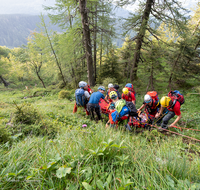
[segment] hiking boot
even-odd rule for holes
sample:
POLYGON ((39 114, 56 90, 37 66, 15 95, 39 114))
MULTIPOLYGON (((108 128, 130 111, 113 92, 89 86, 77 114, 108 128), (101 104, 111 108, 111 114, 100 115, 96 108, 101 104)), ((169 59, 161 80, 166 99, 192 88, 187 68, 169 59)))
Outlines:
POLYGON ((130 125, 128 124, 125 125, 126 130, 131 131, 130 125))

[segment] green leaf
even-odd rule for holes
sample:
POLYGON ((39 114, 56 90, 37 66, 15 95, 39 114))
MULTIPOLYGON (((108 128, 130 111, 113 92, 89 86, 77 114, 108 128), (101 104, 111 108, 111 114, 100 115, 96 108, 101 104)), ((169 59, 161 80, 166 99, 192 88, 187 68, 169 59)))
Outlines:
POLYGON ((126 146, 122 146, 119 148, 129 148, 126 146))
POLYGON ((26 180, 30 180, 28 179, 32 178, 32 176, 28 176, 27 175, 26 180))
POLYGON ((92 186, 91 186, 87 183, 86 182, 82 182, 82 184, 86 190, 92 190, 92 186))
POLYGON ((11 137, 11 138, 15 140, 16 139, 24 133, 20 133, 18 134, 17 134, 11 137))
POLYGON ((94 150, 90 149, 89 150, 94 156, 96 153, 94 150))
POLYGON ((119 187, 118 190, 125 190, 125 188, 123 187, 119 187))
POLYGON ((124 140, 120 143, 120 148, 124 142, 124 140))
POLYGON ((62 167, 59 168, 56 172, 56 176, 59 178, 65 177, 67 175, 65 174, 70 174, 71 172, 71 168, 66 168, 62 166, 62 167))
POLYGON ((113 143, 113 140, 111 139, 108 140, 108 144, 110 147, 113 143))
POLYGON ((102 181, 100 180, 99 180, 96 182, 98 187, 100 190, 104 190, 104 186, 102 181))
POLYGON ((6 175, 12 176, 16 176, 16 173, 9 173, 6 175))
POLYGON ((111 147, 121 148, 120 147, 120 146, 116 144, 112 144, 111 147))
POLYGON ((110 173, 107 179, 107 184, 109 185, 112 179, 112 173, 110 173))

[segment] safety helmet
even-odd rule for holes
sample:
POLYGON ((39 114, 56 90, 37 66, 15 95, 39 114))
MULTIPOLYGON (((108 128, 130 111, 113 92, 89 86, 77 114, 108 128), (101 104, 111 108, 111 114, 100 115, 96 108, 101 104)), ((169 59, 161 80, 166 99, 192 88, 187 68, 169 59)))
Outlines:
POLYGON ((99 85, 98 90, 102 90, 105 91, 105 87, 104 86, 100 86, 99 85))
POLYGON ((150 103, 152 101, 152 97, 148 94, 147 93, 144 97, 144 102, 146 103, 150 103))
POLYGON ((109 95, 110 98, 112 99, 116 99, 118 95, 117 94, 115 91, 111 91, 109 95))
POLYGON ((82 88, 88 85, 87 84, 87 83, 83 81, 80 81, 79 83, 79 87, 82 88))
POLYGON ((168 107, 171 100, 171 98, 167 96, 163 96, 160 101, 161 105, 164 107, 168 107))
POLYGON ((123 94, 127 95, 129 92, 128 88, 123 88, 122 90, 123 94))
POLYGON ((115 86, 111 83, 109 83, 108 86, 108 88, 113 88, 115 86))

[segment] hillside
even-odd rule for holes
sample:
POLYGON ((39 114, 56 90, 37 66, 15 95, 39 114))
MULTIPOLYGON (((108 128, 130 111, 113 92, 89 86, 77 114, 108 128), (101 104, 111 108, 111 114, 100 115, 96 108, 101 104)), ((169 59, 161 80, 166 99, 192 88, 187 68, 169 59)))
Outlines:
MULTIPOLYGON (((17 91, 13 89, 4 90, 0 85, 2 90, 0 96, 2 101, 0 113, 1 119, 0 124, 1 140, 10 141, 0 146, 0 180, 0 189, 70 189, 74 190, 83 189, 90 190, 94 189, 105 190, 110 190, 114 189, 121 190, 139 190, 146 189, 153 190, 157 189, 184 190, 192 189, 195 190, 200 189, 199 177, 200 175, 199 143, 180 137, 168 134, 164 135, 154 130, 151 131, 138 129, 131 133, 124 130, 122 125, 117 129, 105 128, 105 123, 99 122, 98 124, 88 119, 82 109, 78 109, 78 113, 74 114, 72 112, 74 103, 66 99, 58 99, 58 90, 43 89, 43 96, 25 99, 19 98, 27 95, 27 91, 17 91), (10 123, 5 127, 10 118, 12 112, 16 114, 12 120, 15 124, 10 123), (20 108, 24 116, 18 111, 17 106, 20 108), (23 118, 23 123, 18 121, 23 118), (83 128, 83 123, 88 126, 83 128)), ((186 96, 186 102, 183 106, 183 127, 191 127, 199 129, 199 115, 196 114, 198 107, 194 103, 199 101, 199 97, 195 95, 186 96)), ((199 139, 199 132, 183 130, 173 129, 184 135, 188 135, 199 139)), ((142 104, 142 98, 138 96, 137 108, 142 104)), ((40 89, 31 89, 32 94, 40 89)))
MULTIPOLYGON (((27 38, 30 34, 31 32, 35 30, 39 31, 40 18, 38 15, 26 15, 15 14, 11 15, 0 15, 0 45, 2 46, 6 46, 10 48, 17 47, 27 43, 27 38)), ((60 30, 57 26, 51 25, 52 26, 48 28, 50 29, 58 31, 60 31, 60 30)), ((48 23, 49 23, 50 20, 49 19, 46 15, 45 18, 45 22, 48 23)))

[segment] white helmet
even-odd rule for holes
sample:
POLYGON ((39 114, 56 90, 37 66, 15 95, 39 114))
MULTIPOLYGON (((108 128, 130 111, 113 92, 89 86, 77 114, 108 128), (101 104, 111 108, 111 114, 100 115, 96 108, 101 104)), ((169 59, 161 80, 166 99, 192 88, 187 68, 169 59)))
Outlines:
POLYGON ((113 88, 115 86, 111 83, 109 83, 108 86, 108 88, 113 88))
POLYGON ((151 96, 147 94, 144 96, 144 102, 146 103, 150 103, 152 100, 151 96))
POLYGON ((82 88, 88 85, 87 84, 87 83, 83 81, 80 81, 79 83, 79 87, 82 88))

